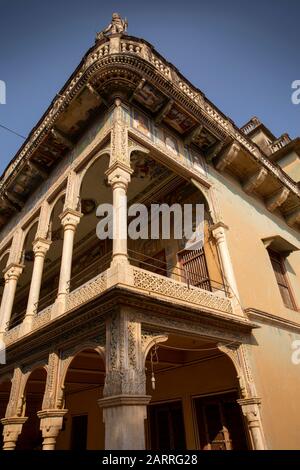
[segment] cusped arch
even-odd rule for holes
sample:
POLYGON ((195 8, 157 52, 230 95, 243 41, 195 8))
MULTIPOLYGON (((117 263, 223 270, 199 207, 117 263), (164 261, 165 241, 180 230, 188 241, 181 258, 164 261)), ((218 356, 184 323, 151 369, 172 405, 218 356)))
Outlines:
POLYGON ((8 255, 8 260, 10 255, 11 249, 11 247, 7 248, 0 256, 0 263, 2 262, 6 255, 7 257, 8 255))
POLYGON ((90 350, 95 351, 100 357, 105 368, 105 350, 104 346, 97 345, 93 342, 88 341, 80 345, 79 345, 71 350, 64 353, 61 362, 60 374, 58 386, 59 389, 63 389, 65 385, 66 377, 70 366, 74 359, 81 353, 85 351, 90 350))
POLYGON ((82 185, 86 174, 91 167, 102 157, 106 155, 107 155, 110 160, 111 155, 111 151, 109 147, 106 147, 95 154, 82 168, 82 169, 77 171, 77 172, 79 176, 79 194, 81 193, 82 185))
POLYGON ((58 202, 62 199, 66 197, 66 187, 59 192, 51 202, 47 201, 49 205, 49 222, 51 221, 53 214, 55 208, 58 202))
POLYGON ((31 231, 34 227, 36 225, 38 229, 39 218, 39 214, 32 219, 32 221, 24 228, 22 228, 22 236, 21 245, 22 249, 24 249, 26 242, 27 238, 31 231))

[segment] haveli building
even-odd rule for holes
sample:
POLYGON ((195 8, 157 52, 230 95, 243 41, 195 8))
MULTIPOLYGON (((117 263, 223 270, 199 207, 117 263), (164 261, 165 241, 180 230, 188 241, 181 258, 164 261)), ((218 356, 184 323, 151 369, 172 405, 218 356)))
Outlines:
POLYGON ((300 369, 291 359, 294 341, 299 339, 300 269, 299 241, 300 219, 300 139, 291 140, 287 134, 277 138, 255 117, 240 129, 191 84, 146 41, 127 35, 125 22, 115 13, 110 26, 104 30, 46 111, 2 176, 0 183, 0 248, 1 288, 0 336, 6 347, 6 364, 1 366, 0 405, 4 449, 286 449, 299 448, 299 407, 300 369), (205 207, 205 241, 203 249, 187 253, 179 240, 99 240, 96 235, 96 207, 103 202, 113 203, 117 214, 116 230, 128 215, 118 202, 127 193, 128 203, 203 203, 205 207))

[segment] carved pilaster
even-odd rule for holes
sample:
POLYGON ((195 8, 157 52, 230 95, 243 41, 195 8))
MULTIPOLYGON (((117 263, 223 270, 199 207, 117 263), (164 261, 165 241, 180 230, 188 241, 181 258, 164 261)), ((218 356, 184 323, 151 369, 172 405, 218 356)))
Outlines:
POLYGON ((121 106, 121 100, 116 98, 115 103, 115 107, 113 117, 113 122, 111 134, 111 152, 110 167, 117 162, 118 162, 130 168, 130 162, 128 150, 128 131, 126 122, 124 117, 123 110, 121 106))
POLYGON ((237 400, 240 406, 245 417, 252 443, 253 450, 266 450, 266 445, 263 433, 260 414, 260 406, 261 402, 260 398, 256 397, 250 398, 237 400))
POLYGON ((106 375, 103 398, 97 401, 99 405, 103 410, 103 418, 105 425, 105 449, 145 449, 145 431, 146 407, 152 397, 146 395, 146 382, 144 356, 145 352, 142 345, 141 324, 133 319, 125 309, 121 311, 113 313, 107 321, 106 332, 106 375))
POLYGON ((24 235, 22 230, 21 229, 17 229, 14 234, 11 247, 10 252, 8 263, 8 264, 15 263, 19 263, 21 259, 22 250, 24 235))
POLYGON ((145 372, 141 342, 141 324, 130 320, 126 311, 115 313, 107 320, 106 347, 106 377, 104 391, 104 396, 121 395, 144 395, 146 390, 145 385, 145 372))
POLYGON ((64 211, 70 209, 75 211, 79 211, 80 209, 80 178, 79 174, 72 170, 69 174, 68 177, 66 195, 64 207, 64 211))
POLYGON ((46 201, 44 201, 41 206, 37 231, 36 238, 38 238, 47 239, 48 237, 49 228, 49 224, 51 212, 49 203, 46 201))
POLYGON ((61 360, 58 352, 54 351, 49 354, 47 370, 47 378, 42 407, 43 410, 52 409, 62 409, 63 407, 64 401, 60 392, 58 384, 58 380, 60 369, 60 364, 61 360))

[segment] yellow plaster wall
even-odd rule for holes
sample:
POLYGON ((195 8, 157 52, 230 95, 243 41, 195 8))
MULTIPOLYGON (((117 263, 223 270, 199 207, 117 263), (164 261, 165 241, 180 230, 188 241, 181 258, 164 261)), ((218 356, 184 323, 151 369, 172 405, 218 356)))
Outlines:
POLYGON ((296 152, 291 152, 283 158, 282 159, 278 161, 278 163, 288 175, 292 178, 297 182, 299 182, 300 180, 300 162, 299 157, 296 152))
MULTIPOLYGON (((300 383, 300 365, 294 365, 291 359, 292 351, 292 341, 300 337, 296 332, 300 331, 300 312, 286 308, 283 303, 266 249, 261 239, 275 235, 279 235, 295 245, 300 246, 300 238, 297 232, 287 226, 283 219, 267 210, 261 201, 245 194, 238 183, 216 172, 211 170, 216 187, 216 192, 220 213, 224 222, 229 228, 226 235, 242 305, 245 309, 251 307, 281 318, 285 324, 267 322, 259 323, 260 328, 254 330, 252 344, 249 349, 253 372, 258 394, 262 399, 262 413, 268 446, 272 449, 300 449, 300 407, 299 403, 300 383), (295 322, 295 328, 287 323, 295 322)), ((300 306, 300 251, 289 255, 286 264, 289 278, 297 305, 300 306)))
POLYGON ((71 442, 71 430, 72 416, 88 414, 88 425, 87 446, 87 450, 99 450, 104 449, 104 424, 102 420, 102 411, 97 404, 97 400, 102 397, 102 391, 100 388, 69 395, 66 399, 66 407, 69 411, 66 417, 65 426, 65 430, 61 431, 58 437, 56 447, 57 450, 69 450, 71 442))

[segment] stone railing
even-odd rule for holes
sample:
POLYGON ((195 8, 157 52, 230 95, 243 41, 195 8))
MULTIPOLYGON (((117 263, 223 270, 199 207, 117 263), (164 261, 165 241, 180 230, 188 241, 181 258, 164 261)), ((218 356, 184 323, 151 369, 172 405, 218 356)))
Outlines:
MULTIPOLYGON (((174 304, 181 303, 205 310, 224 314, 231 316, 244 316, 242 310, 238 312, 233 307, 231 299, 225 296, 224 292, 215 293, 193 286, 189 286, 182 282, 139 268, 128 265, 126 269, 125 281, 122 281, 109 269, 95 277, 68 294, 64 311, 57 315, 56 308, 56 303, 49 306, 34 316, 30 332, 34 332, 52 322, 58 316, 66 315, 73 310, 86 303, 96 298, 110 288, 114 286, 120 285, 136 292, 146 293, 150 296, 155 296, 170 301, 174 304)), ((22 323, 4 334, 4 343, 8 346, 15 342, 23 337, 22 328, 22 323)))
POLYGON ((91 300, 99 295, 106 290, 107 286, 107 272, 102 273, 71 292, 69 294, 67 298, 67 302, 66 311, 69 311, 91 300))
POLYGON ((291 142, 291 140, 288 134, 283 134, 282 136, 271 144, 270 145, 271 152, 274 153, 276 152, 287 145, 291 142))
POLYGON ((232 304, 230 299, 197 287, 187 285, 183 283, 148 271, 143 269, 134 267, 133 272, 134 287, 144 292, 146 291, 150 294, 158 294, 158 295, 172 300, 173 302, 178 301, 183 301, 197 306, 215 310, 225 313, 233 314, 232 304))
POLYGON ((241 128, 241 131, 246 135, 247 135, 253 130, 261 124, 261 122, 256 118, 252 118, 248 123, 241 128))

